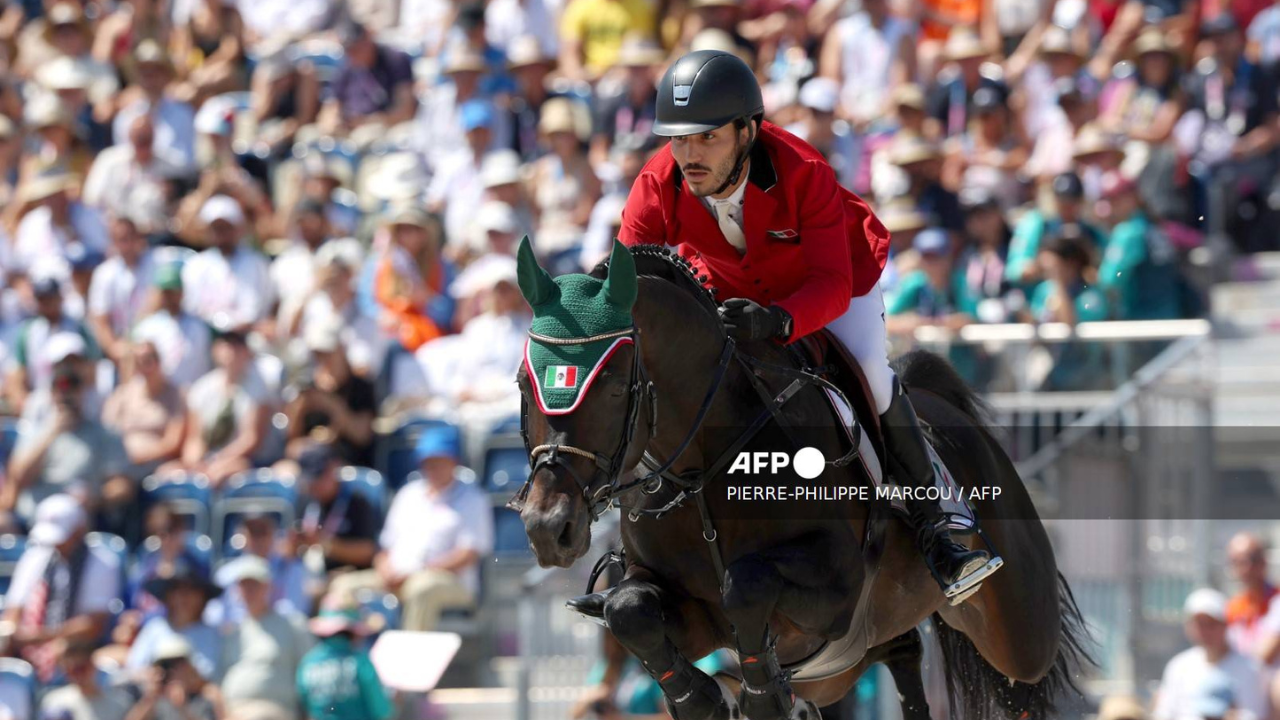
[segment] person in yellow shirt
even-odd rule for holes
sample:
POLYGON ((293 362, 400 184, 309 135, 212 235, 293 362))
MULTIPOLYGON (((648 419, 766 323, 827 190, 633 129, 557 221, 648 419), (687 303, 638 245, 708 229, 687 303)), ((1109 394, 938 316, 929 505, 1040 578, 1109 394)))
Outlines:
POLYGON ((572 79, 593 81, 614 65, 625 38, 630 36, 653 37, 656 25, 656 10, 650 0, 571 0, 565 9, 561 21, 560 70, 572 79))

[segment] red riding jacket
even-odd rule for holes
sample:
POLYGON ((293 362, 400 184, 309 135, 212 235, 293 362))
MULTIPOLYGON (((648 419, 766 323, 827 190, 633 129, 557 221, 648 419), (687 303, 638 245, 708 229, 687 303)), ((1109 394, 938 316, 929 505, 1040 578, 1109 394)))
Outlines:
POLYGON ((667 146, 646 164, 632 189, 623 213, 619 240, 627 245, 648 243, 674 246, 717 286, 721 298, 744 297, 766 306, 776 304, 793 316, 792 341, 822 328, 847 310, 850 298, 866 294, 877 284, 888 256, 889 234, 864 201, 838 184, 832 168, 815 148, 780 127, 764 121, 752 153, 743 206, 746 253, 742 256, 724 237, 712 212, 691 192, 667 146))

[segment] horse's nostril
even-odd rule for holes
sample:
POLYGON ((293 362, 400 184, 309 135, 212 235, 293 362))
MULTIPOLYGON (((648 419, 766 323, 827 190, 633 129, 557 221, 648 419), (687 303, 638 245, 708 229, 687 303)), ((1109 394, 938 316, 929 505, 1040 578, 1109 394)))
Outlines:
POLYGON ((572 545, 572 538, 573 522, 566 522, 558 538, 558 544, 562 547, 568 547, 572 545))

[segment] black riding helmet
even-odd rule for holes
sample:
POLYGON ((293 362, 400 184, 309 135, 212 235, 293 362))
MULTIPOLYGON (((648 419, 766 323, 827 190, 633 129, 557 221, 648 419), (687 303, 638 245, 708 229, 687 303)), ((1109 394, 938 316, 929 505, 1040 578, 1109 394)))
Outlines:
MULTIPOLYGON (((669 67, 659 84, 653 133, 659 136, 674 137, 698 134, 738 121, 743 123, 763 117, 764 104, 758 81, 749 66, 734 54, 715 50, 702 50, 685 54, 669 67)), ((736 182, 757 135, 754 129, 730 176, 717 192, 736 182)))

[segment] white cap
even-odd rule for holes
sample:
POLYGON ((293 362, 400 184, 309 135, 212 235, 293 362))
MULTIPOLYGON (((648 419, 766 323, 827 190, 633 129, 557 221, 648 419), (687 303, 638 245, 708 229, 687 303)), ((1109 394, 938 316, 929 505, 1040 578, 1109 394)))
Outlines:
POLYGON ((200 210, 199 217, 200 222, 206 225, 211 224, 215 221, 222 220, 238 226, 243 224, 245 218, 239 203, 234 199, 225 195, 216 195, 209 198, 200 210))
POLYGON ((470 297, 492 288, 501 282, 508 282, 514 285, 517 281, 517 261, 509 255, 490 253, 474 260, 455 280, 450 289, 453 296, 461 298, 470 297))
POLYGON ((63 331, 53 335, 46 340, 42 353, 45 361, 51 365, 56 365, 71 356, 76 355, 83 357, 86 353, 87 347, 83 337, 77 332, 63 331))
POLYGON ((304 341, 309 351, 316 352, 333 352, 340 347, 341 322, 336 316, 330 316, 318 322, 309 323, 304 332, 304 341))
POLYGON ((236 109, 234 102, 230 99, 220 96, 216 96, 204 102, 195 114, 193 121, 195 132, 202 134, 225 136, 231 134, 234 128, 236 109))
POLYGON ((834 111, 838 103, 839 93, 839 84, 833 79, 820 77, 809 80, 799 91, 799 103, 809 109, 829 113, 834 111))
POLYGON ((1192 592, 1187 598, 1184 605, 1184 615, 1189 618, 1199 615, 1204 615, 1220 621, 1225 622, 1227 613, 1227 598, 1219 591, 1209 588, 1201 588, 1192 592))
POLYGON ((165 634, 157 641, 152 660, 156 663, 181 659, 189 659, 192 655, 193 649, 190 643, 183 637, 173 632, 165 634))
POLYGON ((256 580, 260 582, 269 583, 272 578, 270 566, 265 559, 251 554, 245 554, 229 562, 220 569, 217 574, 217 583, 225 588, 245 580, 256 580))
POLYGON ((496 231, 506 233, 516 233, 519 229, 519 224, 514 211, 508 204, 498 201, 488 201, 481 206, 476 221, 477 226, 481 232, 496 231))
POLYGON ((519 182, 522 176, 520 155, 515 151, 507 149, 490 152, 483 158, 480 172, 483 185, 485 189, 507 184, 519 182))
POLYGON ((29 536, 32 542, 47 546, 55 546, 63 543, 74 533, 86 525, 86 514, 79 501, 67 494, 54 494, 40 502, 35 511, 35 521, 29 536))
POLYGON ((354 271, 360 267, 364 258, 364 249, 360 242, 353 238, 348 237, 331 240, 323 244, 316 252, 315 263, 318 268, 325 268, 335 265, 342 265, 354 271))
POLYGON ((60 56, 38 67, 35 73, 35 77, 38 83, 48 89, 55 91, 62 90, 85 89, 91 85, 94 79, 90 71, 83 61, 66 56, 60 56))

